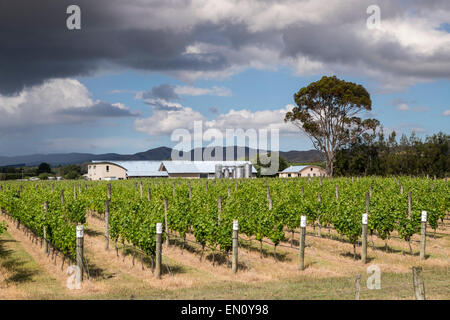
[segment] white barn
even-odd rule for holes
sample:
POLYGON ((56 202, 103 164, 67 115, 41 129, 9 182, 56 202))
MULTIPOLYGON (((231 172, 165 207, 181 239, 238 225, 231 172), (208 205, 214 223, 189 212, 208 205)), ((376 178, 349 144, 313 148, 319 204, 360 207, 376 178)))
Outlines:
POLYGON ((318 166, 309 165, 306 165, 302 166, 292 166, 287 168, 281 172, 279 172, 279 176, 280 178, 301 177, 323 177, 327 176, 325 169, 322 168, 318 166))
POLYGON ((241 167, 247 164, 251 164, 251 176, 256 177, 257 171, 250 161, 115 161, 104 160, 100 161, 93 161, 88 166, 88 171, 87 178, 90 180, 123 180, 135 178, 160 178, 164 177, 175 178, 215 178, 216 165, 221 165, 223 169, 228 171, 231 178, 232 168, 241 167))

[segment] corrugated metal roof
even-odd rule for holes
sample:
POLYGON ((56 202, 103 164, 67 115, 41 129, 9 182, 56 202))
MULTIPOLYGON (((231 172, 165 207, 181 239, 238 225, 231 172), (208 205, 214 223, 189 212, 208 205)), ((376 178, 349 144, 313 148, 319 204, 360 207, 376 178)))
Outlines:
POLYGON ((101 160, 97 161, 93 161, 93 163, 100 163, 104 162, 108 163, 115 164, 122 167, 126 169, 128 177, 146 177, 144 176, 152 177, 163 176, 161 177, 168 176, 167 172, 163 172, 159 171, 160 166, 162 161, 118 161, 101 160))
MULTIPOLYGON (((242 166, 248 163, 251 164, 251 161, 162 161, 165 168, 169 174, 174 173, 215 173, 215 168, 216 164, 220 164, 224 167, 229 166, 242 166)), ((252 166, 252 173, 257 173, 257 170, 252 166)))
POLYGON ((127 170, 127 175, 130 177, 167 177, 168 175, 168 173, 163 171, 132 171, 128 172, 127 170))
MULTIPOLYGON (((167 176, 171 173, 215 173, 215 168, 216 164, 220 164, 224 167, 229 166, 243 166, 248 163, 251 164, 251 161, 120 161, 98 160, 93 161, 93 163, 108 163, 115 164, 126 169, 128 177, 147 176, 167 176), (158 171, 162 163, 168 172, 158 171)), ((252 164, 252 173, 256 174, 257 171, 252 164)))
POLYGON ((307 167, 309 166, 292 166, 290 167, 289 167, 282 171, 282 173, 297 173, 307 167))

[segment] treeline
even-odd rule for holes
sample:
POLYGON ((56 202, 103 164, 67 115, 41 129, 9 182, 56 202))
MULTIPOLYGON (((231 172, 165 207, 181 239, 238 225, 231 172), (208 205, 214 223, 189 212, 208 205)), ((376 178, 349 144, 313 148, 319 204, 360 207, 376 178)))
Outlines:
POLYGON ((427 136, 424 140, 420 139, 414 132, 408 138, 404 133, 398 142, 395 130, 387 138, 382 129, 378 132, 364 135, 359 140, 355 141, 339 151, 338 152, 334 163, 335 169, 335 174, 340 176, 373 175, 385 176, 392 175, 403 175, 426 176, 443 178, 448 176, 450 166, 449 143, 450 135, 440 132, 431 136, 427 136))
POLYGON ((12 167, 14 166, 2 167, 0 169, 0 180, 6 180, 27 179, 37 177, 42 180, 46 180, 50 177, 61 177, 64 179, 76 179, 80 178, 83 174, 87 173, 87 164, 79 165, 70 165, 64 166, 60 165, 56 167, 52 168, 48 163, 42 163, 36 167, 12 167))

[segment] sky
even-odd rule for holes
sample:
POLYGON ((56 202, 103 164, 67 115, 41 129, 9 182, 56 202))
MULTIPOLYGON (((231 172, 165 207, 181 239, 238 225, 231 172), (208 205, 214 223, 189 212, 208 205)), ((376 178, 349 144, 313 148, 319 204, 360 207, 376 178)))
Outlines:
MULTIPOLYGON (((171 136, 182 128, 193 134, 194 124, 201 122, 204 133, 213 130, 224 133, 226 129, 279 129, 279 148, 284 151, 313 149, 310 140, 294 126, 283 121, 285 113, 295 107, 293 93, 324 76, 333 76, 363 85, 371 95, 372 111, 361 116, 378 118, 386 131, 409 134, 414 130, 421 138, 441 131, 449 134, 450 105, 450 2, 446 0, 367 1, 363 0, 330 1, 308 0, 213 0, 136 0, 60 1, 0 0, 0 156, 22 155, 40 153, 78 152, 131 154, 162 146, 174 147, 179 143, 171 136), (66 9, 75 3, 80 9, 80 29, 68 30, 67 19, 71 21, 73 12, 66 9), (373 4, 379 8, 379 22, 372 8, 373 4)), ((202 143, 205 147, 212 142, 205 139, 202 143)))

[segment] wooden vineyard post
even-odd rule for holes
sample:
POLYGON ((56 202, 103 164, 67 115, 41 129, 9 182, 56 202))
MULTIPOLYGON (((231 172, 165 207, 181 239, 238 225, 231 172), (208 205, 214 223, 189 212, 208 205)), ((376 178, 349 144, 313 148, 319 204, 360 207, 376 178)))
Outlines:
MULTIPOLYGON (((321 232, 320 213, 321 214, 320 210, 319 208, 318 222, 318 237, 322 237, 321 232)), ((319 207, 320 208, 322 200, 321 193, 318 193, 318 199, 319 207)))
MULTIPOLYGON (((44 246, 44 253, 48 254, 47 253, 49 252, 49 248, 47 236, 47 228, 45 224, 44 224, 43 228, 44 246)), ((46 216, 48 211, 48 201, 44 202, 44 210, 45 214, 44 215, 44 220, 46 220, 46 216)))
POLYGON ((299 251, 299 264, 298 269, 302 271, 305 268, 304 263, 305 244, 306 230, 306 216, 301 216, 300 228, 299 251))
POLYGON ((191 200, 192 196, 192 192, 191 185, 190 181, 188 181, 188 186, 189 196, 189 200, 191 200))
POLYGON ((105 249, 106 251, 109 250, 109 200, 106 200, 105 203, 105 249))
POLYGON ((268 199, 269 210, 272 210, 273 206, 272 201, 272 196, 270 195, 269 194, 268 199))
POLYGON ((426 237, 426 233, 427 215, 427 211, 422 211, 421 218, 421 229, 420 248, 420 260, 424 260, 425 258, 426 237))
POLYGON ((81 194, 81 183, 79 183, 78 186, 78 193, 81 194))
POLYGON ((365 204, 366 210, 365 214, 362 215, 362 246, 361 259, 363 264, 366 264, 367 260, 367 229, 369 209, 370 197, 370 193, 366 192, 365 197, 365 204))
POLYGON ((208 192, 208 181, 206 181, 205 184, 205 191, 208 192))
POLYGON ((304 195, 304 188, 305 187, 301 186, 301 194, 304 195))
MULTIPOLYGON (((408 219, 410 222, 411 218, 412 204, 412 199, 411 192, 409 192, 408 195, 408 219)), ((411 255, 413 253, 411 245, 411 238, 409 238, 408 243, 410 250, 411 255)))
POLYGON ((107 200, 111 200, 111 184, 107 184, 107 200))
POLYGON ((77 192, 75 184, 73 187, 74 196, 74 200, 77 200, 77 192))
POLYGON ((166 245, 168 248, 169 244, 169 236, 168 219, 168 200, 166 197, 164 200, 164 204, 165 220, 165 225, 166 241, 166 245))
POLYGON ((64 205, 65 201, 64 203, 64 190, 61 190, 61 195, 60 196, 61 200, 61 204, 64 205))
POLYGON ((412 267, 413 280, 413 284, 416 298, 416 300, 425 300, 425 291, 423 279, 422 274, 422 267, 412 267))
POLYGON ((230 187, 227 188, 227 193, 228 197, 230 197, 231 191, 230 192, 230 187))
POLYGON ((408 219, 411 219, 412 203, 412 199, 411 192, 409 192, 408 195, 408 219))
POLYGON ((156 226, 156 258, 155 275, 157 279, 161 279, 161 270, 162 250, 162 223, 157 223, 156 226))
POLYGON ((361 274, 357 274, 355 282, 355 300, 360 300, 360 286, 361 278, 361 274))
POLYGON ((152 189, 148 188, 147 193, 147 197, 148 201, 151 201, 151 190, 152 189))
POLYGON ((141 180, 140 182, 140 197, 142 200, 143 196, 143 184, 141 180))
POLYGON ((336 188, 335 194, 336 200, 339 200, 339 189, 337 184, 336 186, 335 190, 336 188))
POLYGON ((218 220, 219 224, 221 220, 222 204, 222 198, 220 195, 218 198, 218 220))
POLYGON ((173 198, 175 198, 175 191, 176 193, 175 188, 175 183, 173 183, 172 194, 173 198))
POLYGON ((270 189, 268 185, 267 188, 267 192, 266 190, 267 195, 267 199, 269 200, 270 194, 270 189))
POLYGON ((54 184, 52 184, 51 187, 51 191, 53 194, 54 188, 54 184))
POLYGON ((78 284, 79 283, 83 281, 83 264, 84 244, 84 229, 83 225, 79 224, 76 228, 76 262, 80 272, 76 275, 80 277, 77 280, 78 284))
POLYGON ((361 260, 363 264, 366 264, 367 260, 367 232, 368 214, 366 213, 362 215, 362 245, 361 260))
POLYGON ((238 224, 238 220, 234 220, 233 223, 233 227, 232 246, 232 273, 235 274, 236 274, 238 267, 238 231, 239 227, 238 224))

